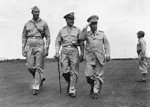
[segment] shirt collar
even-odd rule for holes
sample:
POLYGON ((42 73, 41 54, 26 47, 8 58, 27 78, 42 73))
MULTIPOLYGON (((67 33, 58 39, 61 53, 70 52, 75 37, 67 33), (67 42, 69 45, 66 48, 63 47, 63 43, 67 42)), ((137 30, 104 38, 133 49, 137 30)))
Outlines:
POLYGON ((71 27, 67 26, 65 26, 69 29, 71 29, 75 27, 73 26, 71 27))
POLYGON ((97 29, 94 33, 91 31, 90 30, 90 34, 94 34, 97 35, 97 29))
POLYGON ((41 21, 41 18, 39 18, 39 19, 35 21, 34 19, 31 19, 31 22, 37 22, 41 21))

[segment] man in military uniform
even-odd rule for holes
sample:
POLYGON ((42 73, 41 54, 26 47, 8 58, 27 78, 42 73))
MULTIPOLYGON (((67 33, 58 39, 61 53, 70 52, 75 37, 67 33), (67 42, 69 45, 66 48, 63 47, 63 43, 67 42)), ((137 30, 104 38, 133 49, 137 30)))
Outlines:
POLYGON ((104 69, 104 65, 105 61, 109 61, 110 59, 110 46, 108 41, 103 31, 97 30, 97 25, 99 17, 96 15, 94 15, 90 17, 86 20, 90 23, 84 28, 83 29, 81 34, 82 35, 78 38, 84 41, 86 41, 85 54, 86 66, 85 70, 85 74, 87 79, 87 83, 89 83, 91 87, 90 94, 94 100, 95 99, 96 99, 100 96, 98 95, 100 92, 102 87, 103 81, 104 69), (90 26, 91 31, 87 31, 88 26, 90 26))
POLYGON ((33 18, 26 23, 23 30, 22 37, 22 53, 24 57, 26 57, 27 64, 26 62, 26 64, 30 73, 32 74, 34 82, 32 88, 33 95, 37 95, 39 92, 40 86, 44 83, 42 82, 46 80, 45 79, 43 75, 44 65, 44 57, 48 56, 48 53, 50 41, 50 32, 47 23, 39 17, 40 10, 39 9, 37 6, 35 6, 30 10, 32 10, 31 12, 33 16, 33 18), (44 38, 45 36, 45 40, 44 42, 44 38), (46 40, 46 44, 45 42, 46 40))
POLYGON ((145 34, 144 31, 139 31, 137 34, 138 41, 137 46, 137 51, 139 63, 139 68, 141 71, 142 76, 141 80, 138 81, 141 82, 146 82, 146 76, 148 72, 147 68, 148 69, 147 59, 146 50, 146 43, 144 39, 145 34))
POLYGON ((74 98, 76 95, 75 96, 76 90, 76 88, 75 88, 78 76, 79 68, 79 59, 83 59, 84 43, 79 41, 80 30, 76 27, 72 25, 74 25, 74 21, 75 17, 74 16, 74 12, 71 12, 64 16, 65 20, 66 18, 67 26, 63 27, 59 32, 56 39, 55 44, 56 52, 55 57, 57 58, 61 57, 60 59, 62 71, 64 73, 62 74, 64 78, 68 84, 67 93, 68 93, 70 97, 74 98), (76 46, 80 46, 81 53, 79 58, 79 54, 78 47, 76 46), (61 47, 62 45, 61 53, 59 56, 60 45, 61 47))

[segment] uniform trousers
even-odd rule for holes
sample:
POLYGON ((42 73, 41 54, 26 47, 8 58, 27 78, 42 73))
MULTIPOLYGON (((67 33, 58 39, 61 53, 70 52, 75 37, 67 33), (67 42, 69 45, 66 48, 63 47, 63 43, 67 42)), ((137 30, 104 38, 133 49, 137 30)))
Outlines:
POLYGON ((27 53, 26 62, 27 60, 26 64, 28 68, 28 69, 33 76, 33 83, 32 88, 35 89, 39 90, 41 82, 42 78, 43 80, 44 64, 44 40, 39 38, 40 39, 34 39, 30 38, 27 40, 27 44, 25 48, 27 53))
POLYGON ((90 78, 93 82, 94 83, 87 82, 92 86, 93 84, 93 89, 94 93, 99 93, 101 90, 103 82, 104 69, 103 65, 100 64, 97 58, 95 64, 92 64, 87 61, 86 64, 85 73, 86 77, 90 78))
POLYGON ((70 77, 68 77, 70 81, 66 81, 70 83, 69 92, 70 93, 75 93, 76 91, 76 87, 75 89, 76 85, 79 71, 79 53, 78 48, 74 47, 63 47, 61 50, 61 63, 62 73, 65 74, 69 73, 70 75, 70 77))

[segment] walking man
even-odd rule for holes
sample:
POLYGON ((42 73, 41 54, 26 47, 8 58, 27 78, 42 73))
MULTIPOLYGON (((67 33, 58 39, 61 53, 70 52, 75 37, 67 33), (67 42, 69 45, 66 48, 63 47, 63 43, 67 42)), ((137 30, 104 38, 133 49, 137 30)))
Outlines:
POLYGON ((84 42, 80 42, 79 40, 80 30, 76 27, 72 25, 74 25, 74 21, 75 17, 74 16, 74 12, 71 12, 64 16, 65 20, 66 20, 67 26, 63 27, 59 32, 56 39, 55 44, 56 52, 55 57, 58 58, 60 57, 61 66, 63 74, 62 75, 68 84, 67 93, 68 93, 70 97, 75 98, 76 96, 76 86, 79 70, 79 59, 81 60, 83 59, 84 47, 84 42), (80 52, 81 50, 80 59, 79 57, 79 53, 78 46, 80 46, 80 52), (59 54, 60 46, 62 46, 61 52, 59 56, 59 54))
POLYGON ((144 39, 145 34, 144 31, 139 31, 137 34, 138 41, 137 46, 137 51, 139 63, 139 68, 141 71, 142 76, 141 80, 138 81, 140 82, 146 82, 146 78, 148 71, 147 72, 148 66, 147 62, 146 47, 146 43, 144 39))
POLYGON ((91 95, 93 99, 97 99, 99 96, 98 94, 100 93, 102 86, 103 82, 104 68, 105 61, 109 61, 110 59, 110 46, 108 41, 103 31, 97 30, 97 25, 99 17, 97 15, 93 15, 87 19, 87 21, 89 24, 84 28, 83 29, 80 37, 78 38, 84 41, 86 41, 85 54, 86 66, 85 70, 85 74, 87 79, 87 83, 90 84, 91 87, 90 94, 91 95), (91 31, 87 31, 88 26, 90 26, 91 31))
POLYGON ((32 10, 31 12, 33 16, 33 18, 26 23, 23 30, 22 37, 22 55, 27 58, 26 59, 27 63, 26 64, 30 73, 32 74, 33 78, 33 84, 32 89, 33 95, 35 95, 39 94, 40 86, 42 86, 43 82, 45 79, 43 75, 44 67, 44 57, 48 56, 48 52, 50 43, 50 32, 47 23, 39 17, 40 11, 40 9, 36 6, 35 6, 30 10, 32 10), (45 42, 44 40, 45 37, 45 42))

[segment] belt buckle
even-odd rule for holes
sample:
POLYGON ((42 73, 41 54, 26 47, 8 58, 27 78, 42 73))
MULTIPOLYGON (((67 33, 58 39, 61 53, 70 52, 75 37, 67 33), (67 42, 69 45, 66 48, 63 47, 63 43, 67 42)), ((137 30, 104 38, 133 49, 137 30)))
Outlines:
POLYGON ((68 45, 69 48, 72 46, 68 45))
POLYGON ((37 37, 32 37, 34 39, 37 37))

